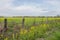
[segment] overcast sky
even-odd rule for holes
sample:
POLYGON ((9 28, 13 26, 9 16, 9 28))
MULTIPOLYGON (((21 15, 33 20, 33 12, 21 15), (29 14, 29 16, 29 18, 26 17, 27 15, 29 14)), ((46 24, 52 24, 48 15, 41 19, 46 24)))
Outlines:
POLYGON ((0 16, 51 16, 60 15, 60 0, 0 0, 0 16))

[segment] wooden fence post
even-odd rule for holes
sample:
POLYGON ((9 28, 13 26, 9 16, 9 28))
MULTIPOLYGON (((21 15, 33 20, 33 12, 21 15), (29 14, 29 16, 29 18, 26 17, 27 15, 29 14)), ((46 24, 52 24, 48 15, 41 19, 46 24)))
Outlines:
POLYGON ((7 19, 5 17, 4 22, 4 28, 7 28, 7 19))
POLYGON ((7 19, 5 17, 4 22, 4 29, 2 30, 7 31, 7 19))
POLYGON ((22 17, 22 28, 24 28, 25 17, 22 17))

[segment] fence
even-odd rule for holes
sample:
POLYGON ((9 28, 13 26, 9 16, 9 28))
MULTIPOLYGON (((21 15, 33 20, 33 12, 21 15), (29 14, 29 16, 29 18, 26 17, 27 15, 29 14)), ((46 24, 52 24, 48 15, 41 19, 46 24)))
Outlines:
MULTIPOLYGON (((10 23, 9 20, 6 18, 4 19, 3 23, 2 23, 4 27, 3 28, 2 31, 3 31, 3 39, 7 37, 7 38, 10 38, 11 39, 11 38, 15 40, 14 36, 16 36, 18 34, 17 39, 16 40, 20 40, 18 39, 19 37, 18 37, 21 31, 20 29, 22 29, 22 32, 24 32, 25 31, 26 32, 26 30, 29 32, 28 30, 30 30, 28 28, 29 25, 30 25, 30 28, 32 26, 32 29, 33 27, 39 27, 42 24, 42 27, 43 27, 43 25, 45 26, 44 24, 49 24, 50 25, 50 28, 53 24, 57 23, 58 21, 57 21, 55 19, 50 21, 48 18, 36 18, 35 17, 31 19, 30 18, 25 18, 24 16, 21 20, 18 21, 19 23, 16 23, 17 20, 14 21, 13 19, 10 23), (22 28, 27 28, 27 29, 24 30, 22 28), (11 37, 12 34, 13 38, 11 37), (25 23, 28 23, 25 25, 25 23), (51 25, 49 23, 51 23, 51 25), (32 24, 31 26, 30 24, 32 24), (22 21, 21 20, 22 20, 22 21), (21 21, 21 22, 20 22, 21 21), (21 25, 20 24, 21 24, 21 25), (29 24, 29 25, 28 25, 29 24), (27 26, 26 26, 27 25, 27 26)), ((22 35, 21 37, 24 36, 22 35)), ((20 19, 20 18, 19 18, 20 19)), ((42 29, 42 28, 41 28, 42 29)), ((32 30, 31 30, 32 31, 32 30)), ((40 31, 40 30, 39 30, 40 31)), ((36 33, 36 32, 35 32, 36 33)), ((39 32, 40 33, 40 32, 39 32)), ((0 38, 1 39, 1 38, 0 38)), ((23 39, 23 38, 22 39, 23 39)))
MULTIPOLYGON (((10 25, 14 26, 18 26, 18 24, 21 24, 22 28, 26 27, 26 25, 29 26, 35 25, 36 26, 38 24, 42 23, 44 21, 43 20, 43 17, 41 20, 42 20, 43 21, 42 22, 41 21, 39 21, 40 19, 36 20, 36 18, 35 17, 31 19, 27 18, 27 19, 24 17, 23 16, 21 20, 23 21, 21 23, 17 23, 13 20, 12 22, 8 22, 8 19, 6 17, 3 22, 0 26, 3 27, 1 26, 3 23, 4 26, 2 30, 6 30, 4 29, 8 30, 6 29, 10 27, 8 26, 12 26, 10 25), (36 21, 37 21, 38 21, 37 23, 36 21), (14 21, 14 22, 13 23, 13 21, 14 21)), ((16 19, 16 21, 17 21, 17 20, 16 19)))
MULTIPOLYGON (((39 24, 47 23, 48 24, 48 18, 45 19, 45 22, 44 22, 44 19, 42 18, 40 19, 40 17, 39 18, 33 17, 32 19, 26 18, 25 17, 22 17, 22 19, 20 21, 22 20, 22 22, 21 23, 19 22, 19 23, 17 23, 14 20, 12 22, 8 22, 8 19, 7 18, 4 19, 4 23, 1 24, 4 24, 3 30, 5 30, 6 32, 7 28, 11 27, 12 29, 13 27, 19 27, 19 24, 22 28, 27 28, 28 29, 28 27, 27 26, 32 26, 32 25, 35 25, 35 26, 39 24), (42 20, 40 21, 40 20, 42 20), (28 25, 26 26, 26 25, 28 25)), ((17 21, 17 20, 16 21, 17 21)))

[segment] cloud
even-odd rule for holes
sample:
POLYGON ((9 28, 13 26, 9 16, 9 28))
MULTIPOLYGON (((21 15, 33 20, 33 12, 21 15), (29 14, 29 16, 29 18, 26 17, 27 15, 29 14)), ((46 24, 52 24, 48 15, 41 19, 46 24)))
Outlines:
POLYGON ((28 15, 31 16, 35 16, 33 15, 38 16, 42 13, 48 12, 46 11, 42 8, 38 7, 38 8, 35 6, 30 6, 32 5, 28 6, 30 5, 24 5, 26 6, 22 5, 21 6, 15 7, 11 9, 13 12, 13 14, 19 15, 23 15, 28 16, 28 15), (14 13, 14 11, 15 11, 15 12, 14 13))
POLYGON ((5 5, 0 5, 3 7, 0 7, 0 15, 7 16, 20 15, 24 15, 27 16, 25 15, 29 16, 28 15, 32 16, 30 15, 34 16, 35 15, 36 16, 37 14, 37 16, 42 13, 46 12, 48 11, 43 11, 43 8, 41 8, 36 5, 29 5, 25 4, 27 5, 22 5, 15 7, 11 5, 12 1, 11 0, 7 1, 8 0, 4 1, 4 0, 0 2, 5 2, 3 4, 5 5))
POLYGON ((28 1, 21 1, 22 3, 20 3, 21 2, 16 0, 16 1, 15 0, 0 0, 0 16, 41 16, 41 15, 48 16, 48 15, 56 15, 60 13, 59 10, 60 10, 60 6, 59 6, 59 3, 60 1, 59 0, 57 1, 57 0, 45 0, 45 1, 43 0, 43 2, 40 2, 40 3, 36 3, 40 1, 37 0, 37 2, 36 2, 36 0, 35 1, 32 1, 32 0, 30 2, 28 2, 29 0, 28 1), (24 3, 22 4, 22 3, 24 3), (17 4, 15 5, 15 4, 17 4), (16 2, 17 1, 17 2, 16 2), (15 2, 15 3, 14 3, 15 2))

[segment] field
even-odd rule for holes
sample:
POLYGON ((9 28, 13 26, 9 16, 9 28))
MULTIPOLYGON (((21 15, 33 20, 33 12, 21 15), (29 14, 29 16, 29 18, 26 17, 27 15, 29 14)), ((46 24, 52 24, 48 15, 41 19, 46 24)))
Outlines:
MULTIPOLYGON (((60 40, 60 18, 58 17, 23 17, 25 18, 20 17, 16 18, 15 16, 15 18, 11 17, 12 18, 7 18, 7 31, 3 32, 5 31, 0 32, 0 40, 60 40)), ((5 30, 3 29, 4 27, 4 19, 6 18, 0 18, 0 29, 1 29, 5 30)))

